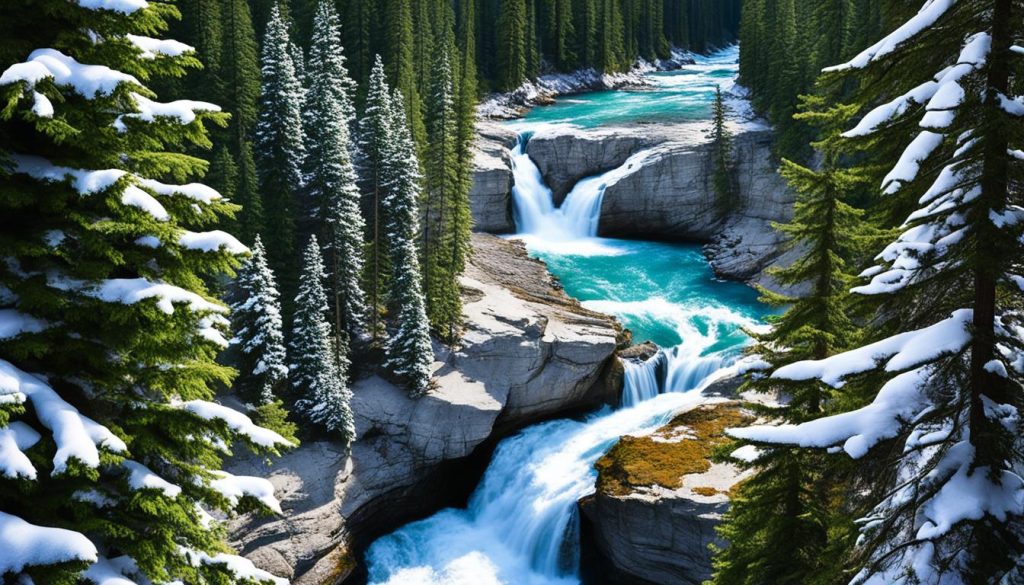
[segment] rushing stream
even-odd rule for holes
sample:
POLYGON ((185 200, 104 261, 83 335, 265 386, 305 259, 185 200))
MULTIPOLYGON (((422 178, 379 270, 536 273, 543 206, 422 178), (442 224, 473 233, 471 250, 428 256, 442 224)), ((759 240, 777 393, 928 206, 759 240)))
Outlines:
MULTIPOLYGON (((370 583, 395 585, 578 585, 579 543, 576 501, 593 492, 596 475, 592 465, 623 435, 646 433, 666 423, 676 412, 704 401, 696 390, 729 373, 747 338, 741 329, 756 326, 766 312, 747 286, 715 280, 698 246, 596 238, 603 188, 643 161, 646 152, 639 152, 617 169, 580 181, 557 209, 536 165, 526 153, 529 133, 524 131, 513 155, 515 215, 520 238, 525 240, 532 254, 545 260, 568 292, 590 308, 617 316, 634 334, 635 341, 652 340, 661 348, 659 355, 643 364, 627 363, 622 409, 605 409, 581 420, 563 419, 535 425, 501 442, 466 509, 448 509, 377 540, 366 554, 370 583)), ((725 52, 674 76, 673 91, 699 93, 706 107, 710 83, 735 77, 735 51, 725 52)), ((619 106, 614 95, 592 95, 579 114, 566 103, 557 122, 619 106)), ((629 110, 636 114, 634 96, 623 95, 629 110)))

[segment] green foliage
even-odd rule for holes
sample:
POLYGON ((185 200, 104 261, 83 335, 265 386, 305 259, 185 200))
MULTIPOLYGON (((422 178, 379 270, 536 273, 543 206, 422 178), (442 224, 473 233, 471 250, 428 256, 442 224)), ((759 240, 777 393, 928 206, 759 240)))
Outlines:
POLYGON ((719 214, 723 216, 734 210, 737 193, 735 164, 733 152, 733 136, 726 126, 728 112, 719 85, 716 89, 715 99, 713 106, 712 128, 710 132, 712 161, 712 182, 719 214))
MULTIPOLYGON (((129 577, 139 582, 243 582, 227 566, 195 561, 186 550, 213 554, 226 551, 223 528, 205 523, 203 510, 232 514, 233 506, 211 483, 222 462, 225 447, 242 440, 258 451, 275 452, 285 440, 257 445, 220 418, 201 416, 186 404, 210 406, 216 390, 231 383, 234 371, 215 362, 227 335, 224 306, 205 283, 225 280, 239 264, 242 246, 225 233, 203 232, 235 214, 238 206, 197 187, 177 185, 202 178, 209 166, 199 155, 212 147, 207 127, 227 125, 227 115, 200 104, 184 116, 142 116, 145 100, 167 100, 147 86, 171 87, 200 62, 196 55, 144 54, 127 35, 161 37, 179 13, 173 5, 155 2, 130 14, 86 7, 61 0, 4 2, 0 14, 5 31, 2 70, 27 59, 32 50, 46 46, 89 67, 90 80, 100 80, 118 71, 130 74, 96 91, 46 78, 15 81, 0 88, 0 152, 4 156, 0 200, 0 309, 40 325, 0 341, 0 362, 8 383, 27 391, 31 408, 3 407, 0 424, 21 421, 41 431, 42 439, 26 449, 35 477, 0 481, 0 510, 46 529, 56 527, 79 533, 107 556, 127 556, 138 568, 129 577), (131 480, 135 463, 178 488, 180 493, 131 480), (219 244, 210 248, 189 243, 213 237, 219 244), (37 108, 43 95, 53 109, 37 108)), ((66 556, 71 562, 28 569, 36 583, 78 583, 85 564, 78 553, 66 556)), ((218 44, 216 26, 212 23, 200 34, 212 53, 218 44)), ((224 159, 217 165, 221 179, 231 174, 224 159)), ((247 496, 243 508, 255 505, 247 496)))
MULTIPOLYGON (((805 97, 800 118, 818 128, 822 138, 814 145, 824 159, 816 171, 784 159, 781 173, 798 195, 792 222, 775 227, 788 236, 789 245, 805 251, 793 264, 769 272, 777 283, 788 286, 809 286, 809 292, 793 298, 762 290, 764 301, 787 309, 766 333, 752 333, 757 343, 751 350, 767 362, 767 369, 750 374, 744 388, 768 394, 785 393, 784 406, 757 409, 779 423, 799 423, 821 417, 831 406, 829 388, 818 380, 787 382, 770 377, 772 372, 795 361, 823 359, 851 347, 858 340, 857 329, 848 316, 852 278, 847 261, 855 257, 862 234, 861 213, 844 201, 850 191, 866 179, 863 171, 840 167, 840 133, 857 109, 849 106, 826 107, 822 98, 805 97)), ((715 552, 715 585, 775 583, 828 583, 852 545, 849 513, 840 506, 849 483, 833 472, 827 455, 788 447, 760 446, 761 455, 750 465, 756 471, 738 490, 719 532, 731 545, 715 552)))

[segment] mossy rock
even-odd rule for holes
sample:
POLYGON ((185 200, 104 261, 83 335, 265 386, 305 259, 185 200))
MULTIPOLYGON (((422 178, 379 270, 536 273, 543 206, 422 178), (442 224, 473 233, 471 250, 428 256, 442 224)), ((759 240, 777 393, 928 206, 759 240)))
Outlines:
POLYGON ((701 406, 676 416, 672 421, 651 435, 642 437, 625 436, 595 464, 598 471, 597 491, 601 493, 616 496, 627 495, 642 487, 659 486, 668 489, 680 488, 683 476, 707 472, 711 466, 710 457, 716 447, 730 440, 724 433, 725 428, 745 426, 755 419, 734 402, 711 405, 701 406))

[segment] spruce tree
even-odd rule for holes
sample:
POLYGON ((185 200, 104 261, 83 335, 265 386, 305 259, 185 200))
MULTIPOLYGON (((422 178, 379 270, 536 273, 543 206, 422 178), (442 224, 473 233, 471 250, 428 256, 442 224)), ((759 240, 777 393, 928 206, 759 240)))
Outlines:
POLYGON ((305 154, 302 119, 303 92, 289 48, 291 44, 285 22, 276 4, 270 8, 270 19, 266 27, 261 57, 262 86, 259 104, 259 113, 255 131, 255 159, 259 176, 259 186, 263 199, 263 212, 266 219, 265 234, 268 253, 271 265, 282 281, 290 282, 292 274, 292 254, 295 248, 295 221, 298 216, 297 192, 303 183, 302 167, 305 154))
MULTIPOLYGON (((807 294, 794 298, 761 289, 763 300, 774 306, 787 308, 767 333, 753 333, 757 344, 749 350, 763 359, 767 367, 748 375, 745 389, 785 396, 784 406, 754 409, 778 423, 795 424, 818 418, 831 408, 829 389, 818 380, 783 382, 770 375, 784 366, 802 360, 827 358, 854 345, 858 331, 848 316, 851 276, 848 261, 857 257, 857 242, 862 239, 861 213, 843 200, 866 178, 863 170, 840 168, 840 129, 857 108, 838 106, 824 111, 822 98, 806 98, 807 110, 799 115, 821 129, 823 136, 814 146, 823 156, 822 166, 815 171, 784 159, 781 173, 798 195, 792 222, 775 227, 788 237, 789 245, 806 251, 800 258, 787 267, 770 271, 776 282, 788 286, 811 285, 807 294)), ((824 454, 782 446, 761 448, 756 458, 737 461, 755 472, 739 486, 719 533, 730 544, 715 555, 715 585, 775 583, 834 583, 851 544, 852 524, 829 504, 850 490, 824 454)))
POLYGON ((928 3, 896 31, 844 64, 828 72, 860 84, 858 106, 873 106, 845 136, 871 145, 897 141, 907 147, 880 187, 885 195, 919 205, 901 227, 903 233, 879 254, 879 265, 862 274, 866 282, 852 290, 880 303, 877 341, 827 359, 789 364, 771 375, 780 380, 819 380, 833 387, 860 385, 875 392, 867 406, 792 427, 744 429, 733 434, 763 443, 834 449, 858 460, 880 458, 888 472, 872 477, 872 509, 864 520, 854 562, 854 583, 1012 583, 1022 578, 1018 562, 1024 552, 1024 485, 1018 473, 1024 463, 1020 409, 1024 402, 1024 339, 1020 309, 1024 300, 1020 272, 1024 248, 1021 193, 1017 184, 1024 162, 1017 154, 1024 138, 1024 100, 1010 89, 1019 86, 1021 67, 1013 48, 1014 32, 1024 27, 1024 8, 1011 0, 968 0, 952 3, 928 3), (906 130, 917 126, 916 134, 908 143, 906 130))
POLYGON ((360 283, 364 265, 363 235, 365 224, 359 207, 360 195, 350 150, 349 124, 352 106, 349 95, 354 87, 345 70, 338 20, 331 1, 322 0, 314 17, 313 44, 311 49, 310 86, 308 114, 309 144, 307 160, 307 187, 315 230, 323 240, 330 280, 331 312, 337 348, 343 347, 342 337, 362 338, 366 333, 366 301, 360 283))
POLYGON ((466 245, 466 235, 460 232, 468 226, 461 209, 463 203, 460 193, 459 168, 457 162, 458 126, 454 108, 453 73, 447 50, 441 50, 435 69, 434 86, 429 103, 428 132, 429 148, 426 169, 426 187, 423 199, 423 233, 424 291, 427 302, 427 311, 432 328, 448 341, 455 337, 461 321, 461 303, 458 279, 464 265, 464 255, 461 251, 466 245))
POLYGON ((393 328, 387 346, 387 356, 384 367, 406 386, 412 397, 423 396, 430 388, 433 353, 422 285, 416 242, 419 235, 419 212, 417 203, 420 195, 419 163, 416 158, 415 145, 404 113, 400 94, 391 99, 390 114, 390 135, 385 153, 385 180, 386 192, 382 204, 385 221, 385 235, 391 270, 391 291, 389 300, 393 328))
POLYGON ((295 307, 290 345, 291 381, 294 393, 298 398, 295 404, 296 411, 305 420, 338 437, 348 446, 355 438, 354 418, 351 409, 351 392, 348 386, 348 347, 334 347, 330 326, 327 320, 327 297, 324 287, 325 273, 319 245, 314 235, 310 240, 303 253, 303 268, 298 291, 294 301, 295 307))
POLYGON ((386 193, 385 175, 387 163, 386 159, 392 132, 391 98, 382 60, 378 54, 369 79, 365 110, 359 126, 360 153, 359 170, 365 209, 368 220, 368 237, 369 247, 367 273, 367 282, 370 317, 370 333, 375 344, 380 340, 382 329, 380 315, 386 295, 386 259, 387 249, 384 243, 384 222, 382 201, 386 193))
POLYGON ((257 103, 260 93, 260 70, 258 49, 250 9, 246 0, 225 0, 221 9, 223 48, 221 52, 221 75, 224 85, 224 101, 222 105, 232 116, 228 130, 230 151, 236 159, 236 172, 232 200, 242 207, 236 218, 239 236, 246 242, 251 242, 263 227, 263 204, 260 196, 251 136, 257 117, 257 103))
POLYGON ((280 396, 288 376, 279 293, 274 276, 266 260, 266 253, 258 234, 252 248, 252 255, 240 269, 235 281, 235 300, 231 305, 235 344, 240 354, 240 375, 235 385, 241 395, 250 402, 257 404, 270 404, 280 396))
POLYGON ((198 183, 182 184, 206 171, 206 162, 182 151, 210 147, 206 125, 227 122, 214 104, 190 101, 163 103, 144 83, 163 76, 179 77, 200 64, 195 53, 180 43, 155 38, 179 12, 167 3, 119 3, 118 10, 62 0, 16 1, 0 6, 0 22, 19 24, 3 42, 26 50, 0 74, 0 150, 3 160, 0 185, 0 311, 6 324, 0 344, 0 432, 5 438, 0 470, 0 574, 9 582, 61 585, 104 580, 114 571, 135 582, 284 582, 227 552, 222 525, 210 513, 227 514, 236 506, 281 511, 266 479, 236 477, 219 471, 226 450, 238 440, 261 452, 273 452, 289 443, 277 433, 255 426, 245 415, 212 401, 216 390, 230 384, 234 371, 217 363, 216 356, 226 345, 226 307, 210 295, 204 283, 228 277, 246 250, 235 238, 221 231, 198 231, 237 209, 211 189, 198 183))
POLYGON ((727 126, 727 118, 728 112, 723 97, 720 86, 716 86, 715 98, 712 108, 712 128, 710 132, 713 170, 712 175, 713 188, 716 199, 716 206, 721 216, 733 211, 736 204, 735 166, 733 151, 733 137, 727 126))
POLYGON ((497 43, 497 86, 499 90, 508 91, 515 89, 526 80, 527 76, 526 0, 509 0, 500 3, 497 25, 498 36, 497 43))

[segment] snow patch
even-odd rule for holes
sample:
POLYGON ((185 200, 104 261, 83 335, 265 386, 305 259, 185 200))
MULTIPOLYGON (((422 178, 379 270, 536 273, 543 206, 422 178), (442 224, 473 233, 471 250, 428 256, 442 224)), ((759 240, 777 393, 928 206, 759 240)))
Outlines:
POLYGON ((95 562, 97 558, 97 549, 90 540, 80 533, 60 528, 44 527, 31 524, 18 517, 0 511, 0 549, 3 553, 0 557, 0 574, 16 574, 29 567, 76 561, 95 562))
POLYGON ((178 408, 188 411, 205 420, 220 420, 226 423, 230 429, 249 439, 253 443, 262 447, 273 448, 279 446, 291 446, 290 442, 274 431, 255 425, 248 416, 231 408, 212 402, 199 400, 175 403, 178 408))
POLYGON ((134 76, 99 65, 91 65, 83 64, 57 50, 50 48, 44 48, 33 51, 29 56, 28 61, 10 66, 0 77, 0 86, 23 81, 31 88, 46 78, 52 78, 57 86, 68 86, 81 95, 87 98, 109 95, 122 83, 134 84, 141 87, 142 85, 134 76))

